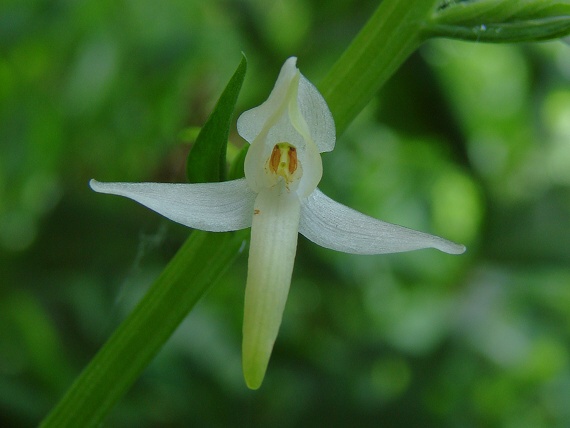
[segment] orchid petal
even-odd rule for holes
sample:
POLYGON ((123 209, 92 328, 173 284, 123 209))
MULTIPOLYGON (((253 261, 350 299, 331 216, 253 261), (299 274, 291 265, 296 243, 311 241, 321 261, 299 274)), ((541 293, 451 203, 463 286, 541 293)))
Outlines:
POLYGON ((251 226, 254 200, 256 195, 249 188, 245 179, 216 183, 181 184, 159 183, 104 183, 93 180, 89 181, 91 188, 97 192, 117 195, 129 198, 182 225, 201 230, 218 232, 239 230, 251 226))
POLYGON ((301 114, 309 126, 312 138, 321 153, 331 151, 335 148, 336 132, 333 117, 327 104, 323 97, 314 85, 302 75, 299 84, 298 103, 301 114))
POLYGON ((238 133, 246 140, 251 144, 265 128, 268 121, 287 104, 288 98, 287 94, 291 85, 292 80, 299 74, 296 64, 296 57, 291 57, 283 65, 273 89, 266 101, 260 105, 241 114, 237 122, 238 133))
POLYGON ((237 126, 239 134, 251 144, 262 131, 268 121, 282 106, 287 97, 288 89, 296 75, 300 75, 298 84, 299 89, 296 95, 296 104, 299 108, 301 115, 307 123, 311 138, 317 146, 320 152, 327 152, 334 149, 335 141, 335 127, 332 115, 325 100, 313 84, 300 74, 296 66, 297 57, 291 57, 283 65, 274 88, 266 101, 259 106, 243 113, 238 120, 237 126))
POLYGON ((322 176, 322 164, 319 152, 333 150, 335 141, 335 130, 333 118, 323 98, 315 87, 302 76, 296 66, 296 58, 292 57, 287 60, 282 68, 274 88, 266 101, 261 105, 242 114, 237 123, 238 133, 252 144, 245 161, 245 174, 252 189, 258 192, 275 184, 275 177, 267 173, 267 162, 276 144, 285 142, 296 148, 299 163, 303 169, 303 173, 296 184, 290 188, 297 192, 300 197, 307 197, 317 186, 322 176))
POLYGON ((247 283, 246 287, 243 332, 243 369, 246 382, 249 388, 257 389, 262 383, 272 350, 280 325, 290 285, 297 243, 300 208, 300 202, 296 194, 287 190, 282 182, 281 184, 259 193, 255 201, 251 237, 247 283))
POLYGON ((378 220, 360 213, 329 198, 317 188, 302 204, 299 232, 312 241, 323 247, 352 254, 375 254, 392 253, 427 248, 434 248, 450 254, 460 254, 465 251, 465 247, 439 237, 378 220))

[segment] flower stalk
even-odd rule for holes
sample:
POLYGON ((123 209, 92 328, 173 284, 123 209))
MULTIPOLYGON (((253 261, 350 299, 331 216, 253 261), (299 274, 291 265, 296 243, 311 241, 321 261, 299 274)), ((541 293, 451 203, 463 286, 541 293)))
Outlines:
POLYGON ((317 86, 326 101, 335 119, 337 135, 341 135, 351 122, 399 67, 428 37, 425 31, 426 25, 441 0, 383 0, 375 12, 360 32, 317 86))
POLYGON ((476 0, 478 1, 454 2, 432 14, 425 31, 431 37, 445 37, 471 41, 497 43, 530 42, 560 38, 570 34, 570 3, 566 0, 476 0))

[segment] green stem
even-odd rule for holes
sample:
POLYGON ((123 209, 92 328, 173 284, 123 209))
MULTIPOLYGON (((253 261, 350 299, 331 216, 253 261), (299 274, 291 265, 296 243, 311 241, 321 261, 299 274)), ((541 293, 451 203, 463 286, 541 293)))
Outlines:
POLYGON ((247 234, 243 232, 225 233, 211 233, 194 231, 133 311, 119 327, 70 388, 60 402, 40 425, 45 428, 58 428, 95 427, 100 425, 103 419, 145 368, 193 307, 232 262, 239 253, 247 234))
POLYGON ((473 2, 463 2, 454 4, 435 13, 426 28, 426 33, 433 37, 446 37, 471 41, 497 43, 529 42, 554 39, 567 36, 570 32, 570 3, 566 0, 559 1, 551 0, 480 0, 473 2))
POLYGON ((327 102, 335 120, 338 135, 340 135, 372 98, 380 88, 406 59, 418 48, 425 39, 423 32, 424 25, 434 11, 440 0, 384 0, 364 27, 318 86, 327 102))

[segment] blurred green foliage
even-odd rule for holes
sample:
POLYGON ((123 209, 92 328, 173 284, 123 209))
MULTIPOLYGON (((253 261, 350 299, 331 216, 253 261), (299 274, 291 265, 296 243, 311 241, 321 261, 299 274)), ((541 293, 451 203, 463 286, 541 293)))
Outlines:
MULTIPOLYGON (((334 152, 323 156, 325 170, 321 188, 337 200, 373 216, 463 242, 469 247, 466 255, 454 257, 429 250, 382 256, 352 256, 325 250, 301 238, 289 301, 264 386, 258 393, 246 390, 240 367, 241 328, 246 262, 245 255, 189 316, 109 419, 106 426, 281 425, 561 427, 570 425, 570 245, 570 47, 558 42, 529 45, 495 46, 438 40, 429 43, 407 62, 340 139, 334 152)), ((161 3, 149 1, 10 1, 0 7, 0 427, 33 426, 46 414, 160 272, 190 232, 129 201, 93 194, 86 185, 89 178, 111 181, 184 181, 189 129, 203 124, 244 50, 251 66, 238 105, 238 113, 264 100, 285 57, 297 54, 301 71, 316 83, 366 20, 377 2, 344 0, 323 6, 315 0, 284 2, 171 0, 161 3)), ((232 143, 243 144, 234 132, 232 143)))

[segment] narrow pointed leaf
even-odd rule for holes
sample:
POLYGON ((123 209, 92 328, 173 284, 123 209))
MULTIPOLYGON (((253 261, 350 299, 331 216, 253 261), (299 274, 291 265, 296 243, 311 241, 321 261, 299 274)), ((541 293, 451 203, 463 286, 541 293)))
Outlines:
POLYGON ((177 223, 200 230, 219 232, 240 230, 251 226, 251 220, 255 195, 249 188, 245 179, 240 179, 219 183, 175 184, 167 183, 104 183, 93 180, 89 181, 91 188, 97 192, 118 195, 132 199, 177 223))
POLYGON ((233 161, 230 166, 229 177, 230 180, 234 180, 239 179, 245 177, 244 164, 246 156, 250 147, 249 143, 244 145, 240 150, 233 161))
POLYGON ((379 254, 400 252, 426 248, 435 248, 441 251, 452 254, 460 254, 465 251, 465 247, 439 237, 378 220, 356 211, 329 198, 318 189, 302 203, 299 232, 312 241, 326 248, 353 254, 379 254))
POLYGON ((244 55, 235 72, 219 99, 212 113, 202 128, 189 154, 187 162, 187 178, 192 183, 200 183, 224 181, 226 177, 226 151, 233 114, 239 93, 246 73, 247 63, 244 55))

